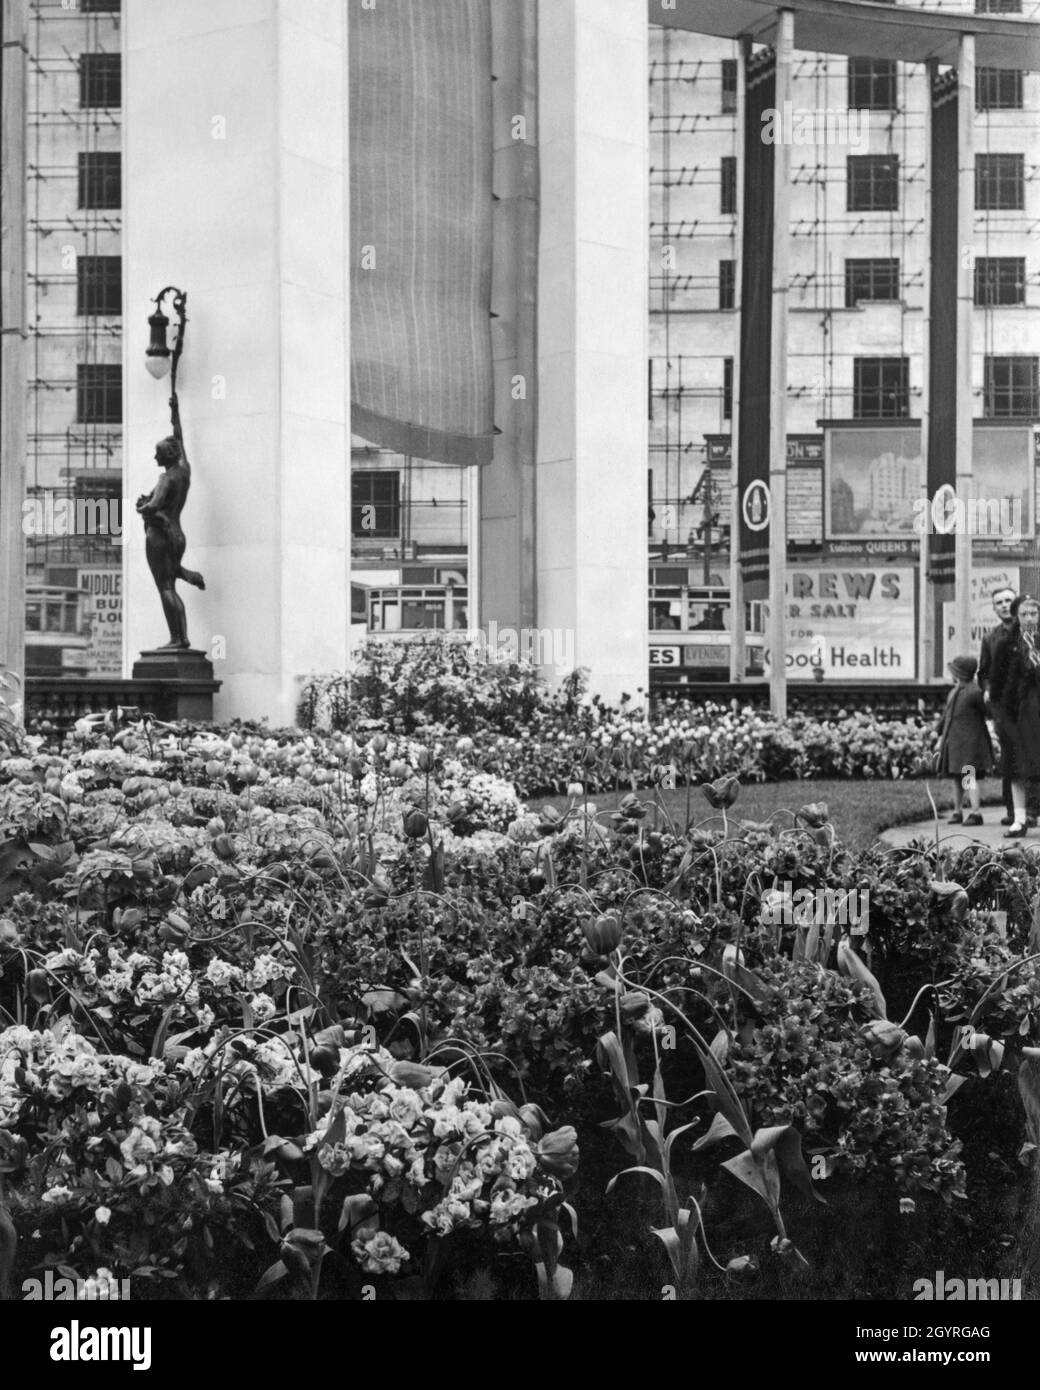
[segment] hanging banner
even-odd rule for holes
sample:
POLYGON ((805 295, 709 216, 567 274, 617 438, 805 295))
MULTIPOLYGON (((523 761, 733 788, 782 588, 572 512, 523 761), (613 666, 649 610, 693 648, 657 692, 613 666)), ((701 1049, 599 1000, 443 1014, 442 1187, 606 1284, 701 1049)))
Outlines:
MULTIPOLYGON (((815 672, 822 671, 822 680, 912 682, 915 678, 915 638, 914 569, 903 567, 866 568, 815 565, 789 568, 785 585, 786 661, 788 679, 820 679, 815 672)), ((767 651, 765 665, 769 675, 769 659, 767 651)))
POLYGON ((772 302, 772 254, 774 231, 774 146, 763 140, 763 113, 776 108, 776 56, 771 49, 747 60, 745 117, 739 395, 738 482, 742 503, 740 511, 739 554, 746 599, 760 600, 768 598, 769 570, 768 486, 770 473, 770 373, 772 302))
POLYGON ((349 6, 351 226, 351 382, 353 431, 368 441, 407 456, 462 465, 490 462, 494 434, 491 326, 492 214, 492 104, 489 0, 439 0, 434 4, 414 4, 407 0, 378 0, 378 4, 349 6))
MULTIPOLYGON (((929 333, 927 487, 930 503, 941 488, 956 489, 956 428, 958 389, 956 348, 957 340, 957 304, 960 244, 958 232, 958 105, 956 72, 948 71, 933 83, 931 109, 931 215, 929 333)), ((953 585, 956 536, 951 532, 932 531, 929 542, 929 578, 939 585, 953 585)))

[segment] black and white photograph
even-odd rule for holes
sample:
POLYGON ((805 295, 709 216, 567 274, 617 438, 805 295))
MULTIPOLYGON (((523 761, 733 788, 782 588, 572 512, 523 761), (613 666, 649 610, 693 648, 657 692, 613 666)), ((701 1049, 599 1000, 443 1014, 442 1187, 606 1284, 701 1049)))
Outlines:
POLYGON ((2 0, 0 355, 0 1300, 17 1308, 27 1374, 179 1373, 195 1338, 212 1374, 269 1372, 336 1335, 329 1303, 373 1304, 350 1328, 385 1328, 386 1303, 702 1303, 727 1346, 786 1357, 799 1304, 820 1303, 816 1349, 836 1374, 903 1363, 1011 1369, 1029 1349, 1021 1304, 1040 1296, 1040 0, 2 0))

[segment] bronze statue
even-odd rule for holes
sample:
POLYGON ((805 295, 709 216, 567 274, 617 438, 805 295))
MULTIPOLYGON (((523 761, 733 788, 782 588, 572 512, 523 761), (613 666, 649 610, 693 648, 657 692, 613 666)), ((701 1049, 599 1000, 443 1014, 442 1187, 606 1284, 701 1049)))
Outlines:
POLYGON ((187 545, 179 520, 190 488, 191 469, 184 452, 177 401, 176 395, 170 401, 174 433, 157 444, 155 458, 158 465, 165 470, 150 495, 143 495, 137 499, 136 509, 144 521, 148 564, 159 592, 171 639, 158 650, 189 649, 184 605, 176 590, 177 579, 203 590, 206 586, 200 573, 184 569, 181 563, 187 545))

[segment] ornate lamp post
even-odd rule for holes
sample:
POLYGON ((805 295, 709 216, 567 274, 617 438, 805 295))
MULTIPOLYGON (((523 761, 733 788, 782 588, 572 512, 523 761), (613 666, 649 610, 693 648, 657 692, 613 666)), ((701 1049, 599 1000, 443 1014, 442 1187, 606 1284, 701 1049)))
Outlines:
POLYGON ((186 540, 179 521, 190 488, 191 470, 184 447, 177 391, 177 372, 184 345, 187 294, 175 286, 167 286, 154 298, 155 309, 148 319, 150 335, 145 367, 156 381, 171 373, 170 405, 172 434, 156 445, 155 461, 163 471, 153 491, 138 498, 136 508, 144 523, 148 564, 159 593, 170 641, 143 653, 133 669, 134 679, 155 678, 176 685, 174 716, 212 718, 212 692, 217 688, 211 663, 202 650, 192 648, 188 638, 186 612, 176 588, 178 579, 202 590, 206 586, 201 574, 183 567, 186 540), (170 321, 162 309, 167 296, 171 296, 176 323, 172 350, 168 340, 170 321))

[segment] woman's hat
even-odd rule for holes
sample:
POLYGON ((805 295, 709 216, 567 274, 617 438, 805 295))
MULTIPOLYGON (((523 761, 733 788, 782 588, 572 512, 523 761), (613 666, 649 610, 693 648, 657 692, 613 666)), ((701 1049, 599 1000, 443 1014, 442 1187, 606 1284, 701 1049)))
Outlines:
POLYGON ((974 680, 978 667, 978 662, 975 657, 966 655, 955 657, 950 663, 950 669, 958 680, 969 681, 974 680))

